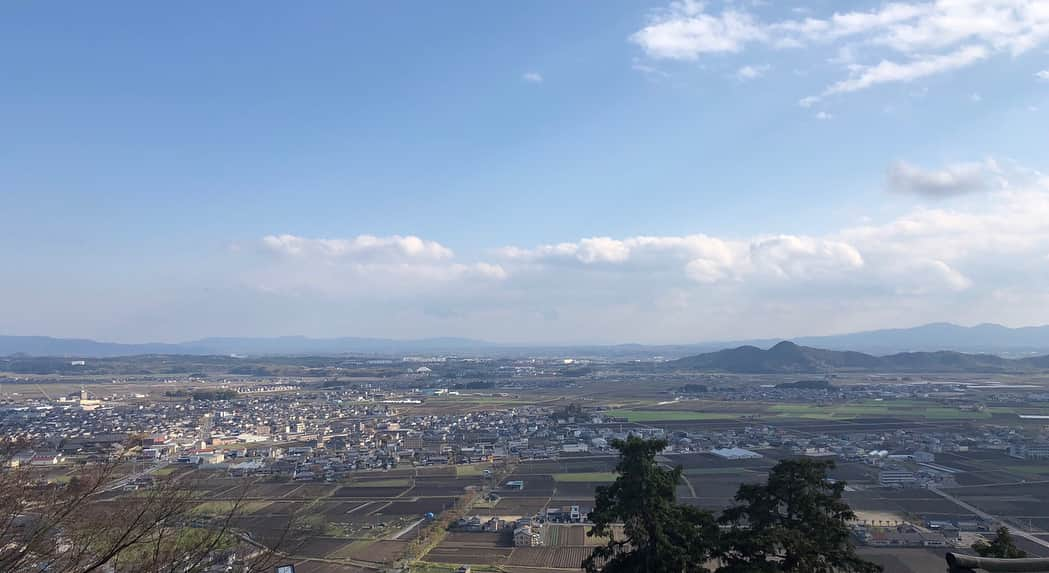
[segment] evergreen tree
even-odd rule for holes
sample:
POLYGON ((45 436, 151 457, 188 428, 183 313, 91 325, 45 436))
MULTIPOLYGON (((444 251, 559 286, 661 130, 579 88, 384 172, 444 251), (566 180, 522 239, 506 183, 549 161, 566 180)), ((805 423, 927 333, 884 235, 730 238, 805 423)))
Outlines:
POLYGON ((675 573, 705 571, 703 564, 709 556, 717 533, 716 523, 710 514, 690 506, 677 504, 675 490, 681 479, 683 470, 680 466, 673 469, 661 468, 654 458, 667 446, 666 440, 646 440, 631 436, 626 441, 614 440, 611 445, 621 453, 616 469, 620 475, 611 485, 597 487, 595 510, 589 515, 594 525, 588 536, 609 538, 606 545, 597 548, 582 564, 588 573, 675 573), (622 534, 616 534, 622 523, 622 534))
POLYGON ((1007 559, 1027 557, 1027 553, 1015 546, 1014 540, 1007 527, 1002 526, 997 529, 995 536, 990 543, 982 540, 978 541, 971 546, 973 550, 983 557, 987 557, 1007 559))
POLYGON ((735 498, 738 503, 724 512, 720 522, 732 528, 724 534, 720 556, 723 566, 717 571, 724 573, 829 573, 835 572, 870 573, 881 571, 879 566, 865 561, 856 555, 850 536, 848 522, 856 517, 843 498, 844 482, 829 482, 827 475, 834 462, 801 459, 780 461, 770 472, 767 484, 742 484, 735 498))

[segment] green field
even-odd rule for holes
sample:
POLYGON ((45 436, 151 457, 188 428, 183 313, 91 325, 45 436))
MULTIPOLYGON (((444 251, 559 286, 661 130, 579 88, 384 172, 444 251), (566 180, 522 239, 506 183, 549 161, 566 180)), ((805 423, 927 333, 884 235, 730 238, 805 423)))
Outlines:
POLYGON ((945 420, 953 420, 986 419, 992 417, 990 412, 963 411, 955 408, 913 401, 868 401, 868 402, 849 404, 835 404, 824 406, 809 404, 773 404, 769 406, 768 411, 785 418, 822 419, 849 419, 867 417, 894 417, 945 420))
POLYGON ((610 482, 615 480, 619 474, 612 472, 579 472, 577 473, 567 473, 553 474, 552 476, 556 482, 610 482))
POLYGON ((483 471, 486 469, 490 469, 491 465, 486 463, 484 464, 464 464, 456 465, 455 468, 457 477, 466 477, 479 476, 483 475, 483 471))
POLYGON ((725 413, 697 412, 670 410, 624 410, 613 410, 608 412, 609 415, 617 417, 623 417, 632 422, 669 421, 719 420, 724 419, 738 419, 743 414, 725 413))

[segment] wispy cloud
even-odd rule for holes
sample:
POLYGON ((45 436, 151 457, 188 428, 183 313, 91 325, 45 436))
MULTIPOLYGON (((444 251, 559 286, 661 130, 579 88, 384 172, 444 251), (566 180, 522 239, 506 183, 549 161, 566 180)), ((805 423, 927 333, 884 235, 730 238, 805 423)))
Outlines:
POLYGON ((843 68, 848 76, 801 100, 802 105, 811 105, 822 98, 864 90, 883 84, 912 81, 965 68, 1003 53, 1017 55, 1049 43, 1049 13, 1044 0, 932 0, 927 2, 891 2, 869 11, 836 12, 825 17, 807 16, 797 19, 763 21, 754 13, 736 4, 718 13, 708 11, 702 3, 691 1, 676 1, 652 15, 649 23, 629 37, 649 58, 690 61, 709 54, 740 53, 754 45, 783 50, 804 48, 830 50, 832 55, 824 59, 843 68))
POLYGON ((988 50, 981 46, 969 46, 952 53, 928 58, 919 58, 903 63, 884 60, 873 66, 854 66, 851 77, 833 84, 824 90, 821 95, 807 97, 801 105, 806 108, 813 103, 829 96, 860 91, 880 84, 912 81, 967 66, 988 56, 988 50))
POLYGON ((652 77, 665 78, 670 77, 670 74, 665 71, 642 61, 635 57, 631 65, 632 69, 652 77))
POLYGON ((521 75, 522 80, 531 83, 541 83, 544 81, 544 77, 540 73, 531 71, 525 73, 521 75))
POLYGON ((747 65, 740 68, 736 71, 735 76, 739 81, 747 81, 759 78, 765 75, 771 69, 771 65, 763 64, 761 65, 747 65))

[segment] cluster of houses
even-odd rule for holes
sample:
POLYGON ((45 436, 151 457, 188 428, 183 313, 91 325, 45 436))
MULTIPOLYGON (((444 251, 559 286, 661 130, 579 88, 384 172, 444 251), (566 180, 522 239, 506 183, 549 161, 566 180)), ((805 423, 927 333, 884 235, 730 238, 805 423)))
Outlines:
POLYGON ((479 515, 466 518, 462 518, 452 525, 458 530, 468 532, 509 533, 514 547, 536 547, 544 545, 543 530, 543 522, 535 517, 525 517, 514 520, 506 520, 499 517, 491 517, 484 521, 479 515))
POLYGON ((860 542, 866 545, 877 547, 922 547, 939 548, 948 547, 953 544, 945 537, 944 532, 927 530, 908 523, 902 523, 892 526, 855 526, 852 530, 860 542))

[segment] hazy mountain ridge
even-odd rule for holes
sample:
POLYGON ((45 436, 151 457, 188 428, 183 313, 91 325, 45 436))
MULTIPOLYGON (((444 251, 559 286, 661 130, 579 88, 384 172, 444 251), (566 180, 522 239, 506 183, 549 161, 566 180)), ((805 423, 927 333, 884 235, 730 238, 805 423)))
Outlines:
MULTIPOLYGON (((408 340, 360 337, 314 338, 301 336, 263 337, 213 337, 180 343, 149 343, 133 344, 41 336, 0 336, 0 356, 21 353, 37 356, 112 357, 141 354, 242 355, 303 354, 362 354, 396 356, 408 354, 455 354, 485 356, 569 356, 598 357, 616 360, 649 359, 658 356, 674 359, 722 349, 742 347, 767 348, 775 345, 784 338, 662 345, 624 344, 602 345, 595 344, 555 345, 500 344, 474 339, 449 337, 408 340)), ((984 324, 968 327, 945 323, 934 323, 911 328, 886 329, 837 335, 785 338, 799 346, 830 351, 850 351, 876 356, 914 352, 952 351, 961 353, 1024 356, 1049 354, 1049 326, 1010 328, 994 324, 984 324)))
POLYGON ((904 352, 881 357, 853 351, 839 351, 801 346, 791 342, 783 341, 765 350, 752 346, 744 346, 682 358, 667 363, 668 367, 685 370, 720 371, 739 373, 812 373, 837 371, 918 372, 1022 372, 1049 368, 1049 356, 1009 359, 990 354, 968 354, 951 351, 921 352, 904 352))
POLYGON ((213 337, 182 343, 122 343, 102 342, 86 339, 71 339, 40 336, 0 336, 0 355, 25 354, 36 356, 110 357, 151 354, 215 355, 336 354, 352 353, 380 355, 398 355, 409 353, 473 352, 492 347, 491 343, 461 338, 440 338, 409 340, 345 337, 341 338, 317 339, 301 336, 293 336, 266 338, 240 337, 213 337))
POLYGON ((1013 328, 988 323, 967 327, 946 323, 933 323, 911 328, 886 329, 837 335, 797 337, 789 339, 800 345, 839 350, 849 349, 875 354, 915 351, 928 351, 949 350, 972 353, 1049 353, 1049 325, 1013 328))

